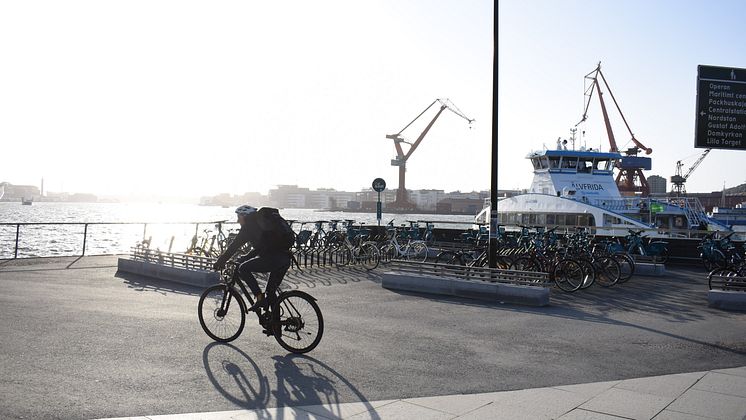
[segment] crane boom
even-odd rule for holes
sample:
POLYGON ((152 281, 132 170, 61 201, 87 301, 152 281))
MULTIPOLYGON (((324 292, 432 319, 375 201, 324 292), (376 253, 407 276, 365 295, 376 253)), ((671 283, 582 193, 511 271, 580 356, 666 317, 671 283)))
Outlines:
POLYGON ((406 163, 440 116, 446 109, 467 120, 471 124, 474 120, 467 117, 448 99, 435 99, 432 103, 427 106, 423 111, 396 134, 390 134, 385 137, 394 141, 394 144, 397 154, 396 158, 391 161, 391 166, 399 166, 399 182, 396 199, 392 206, 393 207, 402 209, 411 208, 412 206, 408 201, 405 183, 406 163), (414 142, 410 143, 400 136, 401 134, 430 109, 435 103, 440 103, 440 108, 436 114, 414 142), (405 153, 400 143, 405 143, 410 145, 409 150, 405 153))
POLYGON ((612 128, 603 94, 599 80, 599 76, 624 122, 633 142, 635 147, 627 149, 626 153, 627 157, 623 157, 616 165, 619 170, 616 181, 621 192, 629 194, 641 193, 644 197, 649 194, 649 187, 642 170, 649 170, 651 166, 650 158, 637 157, 637 153, 643 149, 647 155, 652 153, 652 149, 645 146, 636 138, 630 127, 601 70, 601 62, 596 68, 585 76, 585 80, 591 80, 591 86, 586 91, 587 100, 581 121, 577 123, 575 127, 587 120, 587 115, 594 91, 598 91, 598 95, 611 152, 620 152, 618 147, 612 128))
POLYGON ((699 160, 695 161, 684 176, 685 181, 700 164, 709 153, 712 149, 708 147, 702 154, 698 159, 699 160))

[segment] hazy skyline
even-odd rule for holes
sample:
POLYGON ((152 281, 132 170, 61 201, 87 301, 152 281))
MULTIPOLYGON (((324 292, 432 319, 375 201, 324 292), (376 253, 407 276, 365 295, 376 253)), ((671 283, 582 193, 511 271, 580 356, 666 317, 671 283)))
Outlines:
MULTIPOLYGON (((47 191, 89 192, 100 195, 126 195, 134 192, 181 196, 198 196, 255 191, 264 193, 279 184, 356 191, 369 186, 374 177, 383 177, 391 189, 397 185, 397 169, 389 164, 395 153, 392 141, 384 137, 398 132, 436 98, 448 98, 475 122, 471 125, 447 111, 440 117, 407 164, 407 189, 489 190, 492 93, 494 2, 484 0, 398 1, 355 2, 323 1, 268 3, 264 2, 134 1, 0 2, 0 137, 3 153, 0 181, 38 185, 43 176, 47 191)), ((529 0, 499 2, 499 188, 527 189, 533 176, 525 154, 566 137, 583 112, 583 77, 599 62, 636 137, 654 150, 652 175, 673 176, 677 159, 684 159, 685 171, 703 150, 693 148, 696 68, 698 64, 746 67, 746 52, 740 45, 746 32, 738 19, 746 14, 746 4, 732 0, 704 4, 691 1, 618 2, 529 0)), ((687 190, 706 192, 746 182, 743 152, 713 151, 687 182, 687 190)), ((583 128, 587 146, 609 149, 596 101, 583 128)), ((413 141, 435 113, 433 109, 402 135, 413 141)), ((620 148, 630 137, 618 118, 613 124, 620 148)))

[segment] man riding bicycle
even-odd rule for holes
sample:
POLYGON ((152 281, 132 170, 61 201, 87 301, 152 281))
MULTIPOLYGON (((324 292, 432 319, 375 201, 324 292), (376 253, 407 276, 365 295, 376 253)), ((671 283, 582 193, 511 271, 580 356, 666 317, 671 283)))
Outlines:
POLYGON ((276 291, 290 266, 292 257, 289 249, 292 242, 292 231, 282 226, 285 222, 279 214, 276 209, 264 208, 258 210, 254 207, 247 205, 242 205, 235 210, 237 220, 241 227, 239 232, 235 238, 218 258, 213 267, 217 271, 223 270, 227 260, 241 247, 248 242, 254 247, 250 252, 237 260, 239 277, 244 281, 255 296, 256 303, 248 309, 255 310, 261 307, 267 308, 276 295, 276 291), (262 293, 253 272, 270 272, 266 288, 266 295, 262 293))

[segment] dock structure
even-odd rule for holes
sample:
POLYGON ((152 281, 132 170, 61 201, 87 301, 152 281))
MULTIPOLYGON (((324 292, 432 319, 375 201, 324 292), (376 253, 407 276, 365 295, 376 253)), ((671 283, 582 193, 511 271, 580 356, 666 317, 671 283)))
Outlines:
POLYGON ((3 371, 0 418, 156 418, 167 415, 192 413, 193 418, 391 418, 582 418, 605 415, 626 418, 740 418, 746 415, 746 346, 743 336, 746 313, 709 307, 707 274, 700 268, 669 267, 663 276, 639 276, 616 288, 592 287, 579 294, 552 293, 549 306, 535 307, 460 297, 386 289, 381 285, 384 270, 367 271, 357 267, 315 267, 290 272, 282 286, 309 291, 317 298, 327 325, 322 344, 307 356, 289 355, 250 322, 238 340, 226 345, 214 342, 202 332, 197 317, 197 303, 203 288, 117 271, 118 256, 0 260, 0 330, 3 371))

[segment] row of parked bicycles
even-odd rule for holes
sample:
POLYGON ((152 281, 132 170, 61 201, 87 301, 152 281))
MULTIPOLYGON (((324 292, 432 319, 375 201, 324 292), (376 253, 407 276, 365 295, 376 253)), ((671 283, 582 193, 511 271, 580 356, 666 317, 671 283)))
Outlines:
MULTIPOLYGON (((507 231, 501 225, 498 232, 498 268, 526 271, 547 272, 561 290, 572 292, 590 287, 595 284, 608 287, 628 281, 635 273, 635 261, 641 260, 664 264, 669 258, 668 244, 665 240, 645 237, 643 230, 629 230, 625 238, 598 239, 585 229, 559 236, 555 229, 521 226, 519 231, 507 231)), ((412 221, 396 226, 393 220, 384 226, 370 226, 347 219, 313 222, 289 221, 296 232, 295 243, 292 249, 297 261, 312 255, 334 255, 329 260, 338 265, 358 264, 369 270, 396 259, 475 267, 486 267, 489 261, 488 248, 489 234, 486 227, 466 230, 455 239, 457 246, 447 246, 441 241, 436 241, 432 222, 412 221)), ((731 235, 721 236, 714 232, 703 239, 699 247, 703 262, 708 271, 716 270, 742 276, 746 273, 744 252, 730 240, 731 235)), ((224 222, 214 224, 215 230, 205 230, 202 235, 195 235, 187 252, 212 257, 217 257, 237 233, 236 229, 225 229, 224 222)))
POLYGON ((712 232, 703 238, 699 245, 700 255, 703 264, 706 270, 710 273, 710 278, 714 274, 718 274, 724 276, 731 276, 746 277, 746 250, 742 247, 733 242, 731 238, 735 232, 729 233, 723 236, 718 232, 712 232))
MULTIPOLYGON (((318 256, 322 255, 335 264, 345 265, 354 263, 359 264, 369 270, 376 268, 381 262, 385 263, 395 258, 424 261, 430 256, 429 244, 433 243, 433 222, 425 222, 423 227, 419 221, 409 221, 408 225, 394 226, 392 220, 386 227, 370 226, 349 219, 325 221, 305 222, 288 220, 296 235, 291 251, 299 262, 313 255, 318 256)), ((220 255, 237 235, 238 229, 225 229, 226 222, 216 222, 213 229, 204 229, 201 234, 194 234, 186 253, 214 258, 220 255)))

